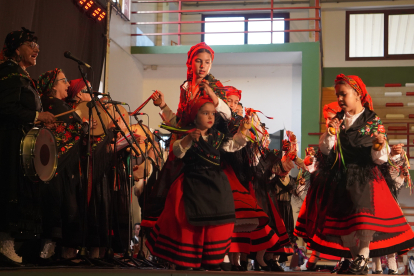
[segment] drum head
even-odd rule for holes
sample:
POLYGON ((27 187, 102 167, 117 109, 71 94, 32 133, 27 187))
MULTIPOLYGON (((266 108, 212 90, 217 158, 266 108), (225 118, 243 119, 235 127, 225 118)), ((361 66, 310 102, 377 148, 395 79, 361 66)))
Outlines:
MULTIPOLYGON (((100 136, 104 134, 104 129, 97 113, 95 108, 93 108, 92 111, 92 120, 96 120, 97 121, 97 125, 95 129, 91 129, 91 135, 94 136, 100 136)), ((80 102, 76 107, 76 112, 81 118, 89 119, 89 107, 87 106, 88 102, 80 102)), ((108 127, 109 123, 109 118, 108 116, 102 107, 98 104, 97 105, 97 106, 101 116, 103 124, 107 127, 108 127)))
POLYGON ((34 152, 34 166, 39 179, 45 182, 50 181, 54 177, 57 165, 57 152, 55 138, 51 131, 45 128, 40 129, 35 143, 34 152))

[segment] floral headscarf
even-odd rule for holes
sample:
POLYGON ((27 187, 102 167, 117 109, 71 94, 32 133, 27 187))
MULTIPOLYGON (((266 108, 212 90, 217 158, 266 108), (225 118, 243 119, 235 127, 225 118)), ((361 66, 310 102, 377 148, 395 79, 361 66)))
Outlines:
POLYGON ((336 83, 340 81, 344 81, 350 85, 361 97, 361 102, 363 106, 373 111, 374 110, 371 96, 369 95, 365 85, 361 79, 357 76, 351 75, 347 76, 343 74, 338 74, 335 80, 335 84, 336 83))
POLYGON ((212 61, 214 60, 214 52, 211 47, 208 46, 205 42, 201 42, 191 47, 191 48, 188 53, 188 58, 186 63, 187 67, 187 80, 191 80, 192 78, 192 59, 193 59, 195 54, 201 49, 205 49, 209 51, 211 53, 212 61))
POLYGON ((198 112, 203 105, 207 103, 213 103, 212 99, 209 96, 205 95, 196 100, 196 101, 193 105, 190 112, 189 113, 189 121, 192 122, 196 119, 198 112))
POLYGON ((224 89, 226 93, 226 97, 228 97, 232 95, 234 95, 238 97, 240 102, 241 98, 242 91, 235 88, 236 87, 230 86, 226 86, 222 89, 224 89))
POLYGON ((0 52, 0 63, 2 63, 13 56, 14 51, 24 43, 24 42, 29 41, 37 41, 37 37, 33 35, 34 33, 23 27, 22 26, 22 31, 14 31, 10 33, 6 36, 5 42, 3 48, 0 52))
POLYGON ((60 72, 62 72, 62 70, 58 68, 53 69, 55 70, 48 71, 39 76, 38 80, 38 84, 37 84, 39 92, 42 95, 50 95, 52 91, 52 88, 57 77, 60 72))

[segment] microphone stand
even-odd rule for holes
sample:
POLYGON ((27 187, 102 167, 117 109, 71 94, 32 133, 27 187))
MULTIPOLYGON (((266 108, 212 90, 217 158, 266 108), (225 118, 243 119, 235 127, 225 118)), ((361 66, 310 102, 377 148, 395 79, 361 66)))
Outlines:
MULTIPOLYGON (((93 97, 92 92, 87 82, 85 73, 84 73, 80 63, 78 63, 78 68, 85 84, 88 92, 91 96, 92 100, 90 105, 88 102, 89 114, 88 132, 87 139, 87 160, 86 185, 81 185, 85 187, 84 189, 84 203, 83 226, 83 235, 82 244, 81 248, 78 253, 78 257, 92 266, 97 265, 110 266, 114 265, 98 260, 89 258, 88 253, 86 246, 87 225, 88 195, 88 188, 90 168, 90 158, 92 157, 91 152, 91 130, 92 112, 92 108, 95 108, 96 111, 103 128, 105 135, 107 135, 107 131, 99 111, 93 97)), ((70 261, 77 258, 76 257, 71 259, 65 261, 70 261)), ((92 170, 93 173, 93 167, 92 170)))
MULTIPOLYGON (((145 157, 144 153, 140 147, 139 148, 139 144, 137 141, 130 128, 123 117, 122 114, 117 106, 117 104, 113 104, 114 108, 115 106, 116 111, 120 116, 120 117, 123 121, 127 129, 131 134, 132 142, 128 139, 127 138, 125 133, 120 127, 116 119, 108 112, 107 108, 103 106, 104 109, 107 114, 113 122, 116 127, 117 131, 119 131, 124 138, 125 138, 131 149, 131 150, 135 152, 136 156, 143 155, 141 156, 145 157), (140 153, 139 154, 137 150, 134 146, 133 148, 133 143, 135 143, 139 149, 140 153)), ((132 262, 133 263, 137 266, 139 266, 138 260, 134 259, 132 253, 130 249, 130 244, 131 228, 130 226, 128 231, 129 235, 129 238, 124 256, 122 259, 125 259, 132 262)), ((113 254, 109 255, 109 253, 107 257, 114 259, 113 254)), ((132 180, 130 183, 130 193, 132 190, 132 180)), ((128 199, 129 209, 130 210, 131 208, 130 201, 128 199)), ((132 173, 133 175, 132 169, 129 176, 132 178, 132 173)), ((132 160, 129 161, 132 162, 132 160)), ((129 223, 130 225, 130 220, 129 223)))
MULTIPOLYGON (((163 160, 160 153, 156 147, 153 140, 149 134, 145 129, 142 124, 142 120, 138 120, 137 115, 134 115, 134 116, 147 138, 147 140, 145 143, 145 152, 149 151, 148 150, 148 142, 152 144, 153 149, 157 152, 158 156, 156 163, 154 161, 153 164, 156 165, 161 171, 161 168, 158 163, 158 161, 160 158, 163 160)), ((144 196, 144 200, 143 205, 147 204, 146 203, 146 197, 147 189, 146 191, 147 181, 147 162, 148 162, 147 158, 145 158, 144 162, 144 176, 143 180, 144 190, 143 188, 144 196)), ((138 254, 137 258, 138 258, 144 262, 148 265, 159 268, 164 268, 164 267, 158 264, 152 262, 144 258, 138 254)), ((143 241, 141 244, 141 252, 143 252, 143 241)), ((155 173, 155 171, 153 168, 153 173, 155 173)), ((145 210, 145 208, 142 209, 145 210)))

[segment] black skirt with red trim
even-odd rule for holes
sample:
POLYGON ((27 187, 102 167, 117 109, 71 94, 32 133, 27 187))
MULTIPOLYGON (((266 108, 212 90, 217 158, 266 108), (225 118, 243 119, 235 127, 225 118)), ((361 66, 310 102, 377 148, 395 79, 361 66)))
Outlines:
MULTIPOLYGON (((241 232, 233 233, 231 247, 229 252, 239 252, 249 254, 252 252, 256 252, 268 249, 276 245, 279 240, 279 238, 274 230, 270 226, 266 224, 267 225, 257 227, 255 230, 247 232, 241 232)), ((249 184, 249 192, 250 196, 254 199, 257 205, 257 199, 256 199, 254 190, 251 181, 249 184)), ((239 191, 233 190, 233 195, 241 194, 239 191)), ((235 188, 239 186, 233 186, 235 188)), ((239 200, 236 201, 239 202, 239 200)))
POLYGON ((183 186, 184 174, 181 174, 176 180, 171 187, 166 200, 164 209, 161 215, 152 229, 146 243, 147 246, 153 255, 161 258, 181 266, 187 267, 198 268, 201 264, 212 265, 220 264, 223 260, 225 255, 229 252, 234 223, 228 223, 220 225, 194 226, 188 223, 185 211, 185 205, 183 197, 183 186))
MULTIPOLYGON (((358 230, 372 230, 376 231, 370 244, 370 257, 378 257, 397 252, 401 254, 406 253, 408 249, 414 247, 414 233, 404 216, 396 200, 392 195, 388 186, 383 177, 372 181, 369 188, 372 208, 362 210, 348 216, 342 217, 334 217, 329 211, 325 210, 323 214, 318 215, 324 217, 323 224, 315 223, 314 216, 309 214, 309 206, 324 202, 323 197, 316 201, 311 197, 317 193, 310 190, 301 208, 296 225, 295 231, 295 235, 303 238, 311 249, 326 254, 341 257, 352 258, 351 254, 348 248, 342 246, 341 236, 346 235, 358 230), (317 224, 316 231, 313 232, 309 226, 317 224)), ((327 206, 324 208, 328 209, 331 207, 327 206)))
MULTIPOLYGON (((235 207, 236 221, 236 225, 238 221, 247 220, 258 219, 259 224, 254 227, 253 230, 257 228, 263 227, 270 221, 268 216, 259 205, 254 197, 250 193, 238 180, 233 170, 230 166, 226 166, 223 170, 227 177, 231 187, 233 195, 235 207)), ((246 232, 252 231, 251 229, 246 232)))

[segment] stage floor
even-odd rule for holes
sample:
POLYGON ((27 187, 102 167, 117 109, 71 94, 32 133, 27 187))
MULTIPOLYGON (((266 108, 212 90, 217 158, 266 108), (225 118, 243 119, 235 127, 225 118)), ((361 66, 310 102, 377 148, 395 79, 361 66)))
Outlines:
POLYGON ((219 276, 238 275, 250 276, 265 275, 274 275, 297 276, 331 274, 328 272, 310 272, 304 271, 282 272, 256 272, 252 271, 242 272, 229 272, 221 271, 217 272, 211 271, 181 271, 161 269, 150 269, 122 268, 110 268, 106 269, 94 268, 61 268, 52 267, 48 268, 28 268, 8 269, 0 268, 0 276, 12 275, 14 276, 18 275, 31 276, 50 276, 54 275, 75 276, 94 276, 131 275, 167 276, 183 276, 190 275, 188 276, 207 275, 219 276))

